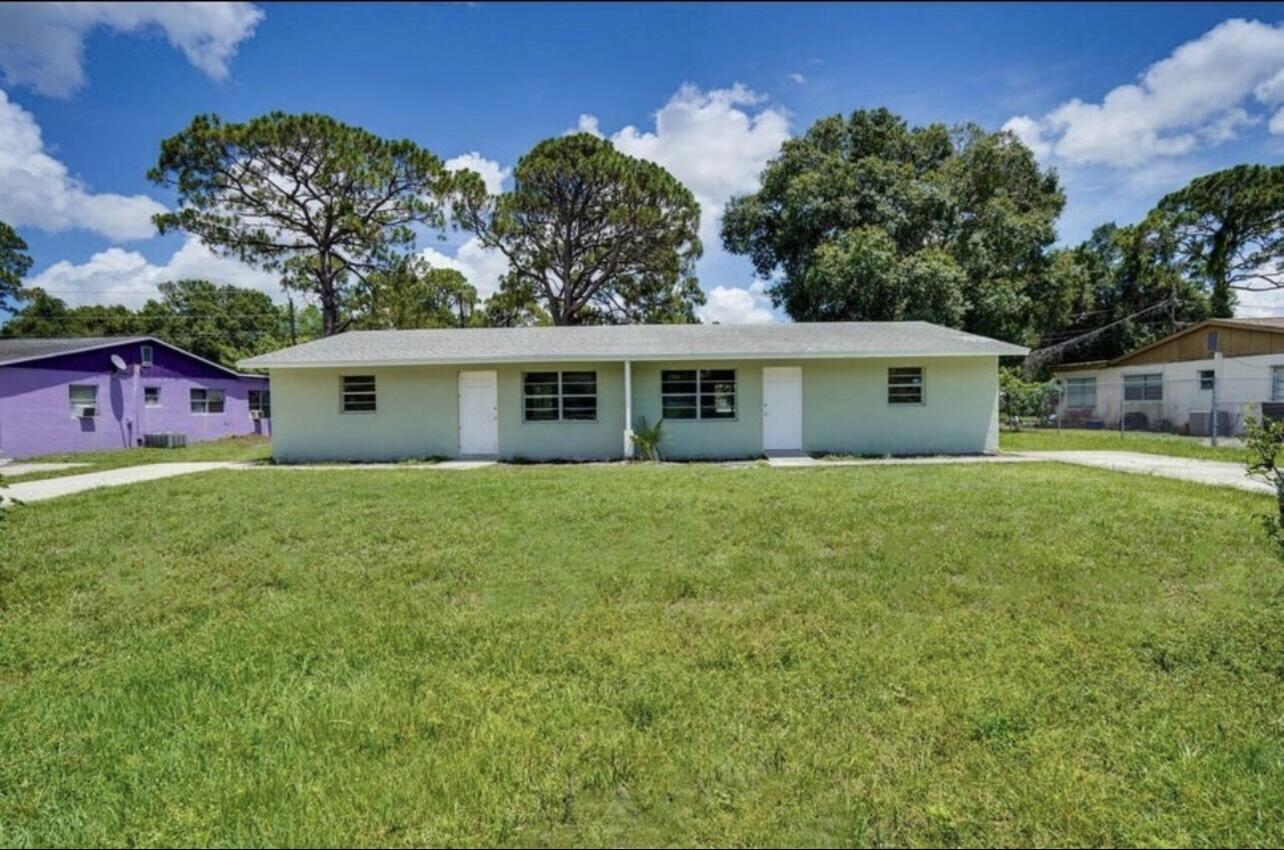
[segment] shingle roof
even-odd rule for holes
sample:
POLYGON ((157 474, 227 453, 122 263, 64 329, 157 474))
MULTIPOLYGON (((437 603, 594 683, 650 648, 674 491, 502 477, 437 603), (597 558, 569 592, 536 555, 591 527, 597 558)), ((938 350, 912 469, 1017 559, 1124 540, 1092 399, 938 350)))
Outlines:
POLYGON ((148 337, 69 337, 67 338, 0 338, 0 365, 12 362, 26 361, 144 340, 148 337))
POLYGON ((148 343, 164 347, 236 377, 262 378, 262 375, 243 375, 221 364, 200 356, 153 336, 137 336, 77 337, 53 338, 0 338, 0 366, 39 360, 56 356, 135 343, 148 343))
POLYGON ((770 359, 847 357, 986 355, 1025 355, 1026 348, 924 322, 833 322, 750 325, 648 325, 410 330, 402 331, 352 331, 247 359, 237 364, 243 368, 284 368, 473 363, 619 360, 718 359, 770 359))

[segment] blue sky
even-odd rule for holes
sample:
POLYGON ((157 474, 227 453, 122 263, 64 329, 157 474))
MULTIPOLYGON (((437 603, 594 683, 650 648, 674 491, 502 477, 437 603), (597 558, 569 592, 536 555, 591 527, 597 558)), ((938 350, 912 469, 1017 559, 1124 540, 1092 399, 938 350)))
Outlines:
MULTIPOLYGON (((754 189, 757 172, 782 140, 823 115, 885 105, 914 123, 974 121, 990 129, 1014 128, 1064 180, 1070 202, 1059 228, 1063 242, 1081 239, 1099 222, 1136 220, 1162 194, 1207 171, 1244 161, 1279 162, 1284 147, 1284 13, 1277 4, 1164 5, 456 4, 240 4, 198 8, 97 4, 72 10, 21 4, 0 7, 0 218, 18 226, 36 259, 31 279, 73 302, 142 301, 160 280, 179 275, 219 278, 273 290, 272 277, 216 257, 179 235, 152 236, 146 219, 174 199, 144 179, 162 140, 203 111, 237 121, 271 110, 324 112, 385 136, 411 138, 453 164, 478 167, 498 180, 534 142, 578 126, 600 132, 631 153, 657 160, 690 185, 704 205, 707 253, 699 272, 710 299, 707 318, 759 322, 773 317, 747 262, 722 252, 716 238, 717 213, 729 195, 754 189)), ((460 267, 486 290, 503 266, 458 233, 420 243, 435 261, 460 267)), ((1273 299, 1256 299, 1245 310, 1279 312, 1273 299)))

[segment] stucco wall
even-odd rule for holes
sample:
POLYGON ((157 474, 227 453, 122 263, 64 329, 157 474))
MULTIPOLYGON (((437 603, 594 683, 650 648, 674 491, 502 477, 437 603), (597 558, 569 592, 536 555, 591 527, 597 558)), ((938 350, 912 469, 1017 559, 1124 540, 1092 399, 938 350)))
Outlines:
MULTIPOLYGON (((458 382, 460 367, 391 367, 367 369, 318 369, 274 370, 273 375, 273 455, 278 461, 341 460, 397 460, 455 456, 459 453, 458 382), (340 406, 341 377, 345 375, 375 375, 378 409, 372 413, 341 413, 340 406)), ((619 456, 623 447, 623 369, 621 363, 579 364, 504 365, 467 366, 468 369, 497 371, 498 428, 500 455, 506 458, 535 459, 583 459, 619 456), (557 422, 527 423, 522 421, 522 372, 530 371, 595 370, 598 374, 598 419, 594 422, 557 422)))
MULTIPOLYGON (((666 368, 734 368, 737 372, 737 417, 732 420, 702 421, 665 420, 662 450, 671 458, 724 458, 760 456, 762 449, 762 367, 796 365, 803 367, 804 448, 809 451, 874 454, 975 453, 997 449, 997 359, 993 357, 952 358, 705 362, 634 362, 633 367, 633 414, 654 423, 661 415, 660 374, 666 368), (887 368, 919 365, 925 369, 926 401, 922 406, 887 405, 887 368)), ((458 366, 355 369, 283 369, 273 371, 273 455, 282 462, 321 460, 392 460, 458 455, 458 366), (375 413, 341 414, 339 396, 342 375, 375 374, 379 408, 375 413)), ((511 459, 564 459, 617 458, 623 454, 623 365, 614 362, 524 365, 475 365, 468 369, 493 369, 498 373, 499 455, 511 459), (596 422, 526 423, 522 416, 522 372, 529 370, 595 370, 598 374, 598 417, 596 422)))
POLYGON ((251 420, 248 407, 248 390, 269 388, 267 378, 238 378, 159 345, 153 346, 153 366, 141 367, 140 346, 136 343, 0 368, 0 456, 22 458, 45 454, 117 449, 137 446, 144 433, 183 432, 191 442, 255 433, 268 433, 269 422, 251 420), (97 386, 98 416, 92 419, 75 418, 71 412, 68 387, 73 384, 97 386), (226 398, 223 414, 191 414, 189 392, 193 388, 223 389, 226 398), (143 387, 160 388, 160 406, 145 406, 143 387), (125 373, 113 374, 109 368, 112 353, 123 357, 129 367, 125 373))
MULTIPOLYGON (((1212 391, 1200 388, 1198 372, 1214 369, 1214 359, 1206 359, 1180 362, 1130 365, 1098 369, 1076 370, 1057 373, 1059 379, 1093 377, 1097 379, 1096 405, 1091 418, 1101 420, 1105 428, 1119 427, 1121 403, 1125 413, 1142 412, 1153 422, 1167 422, 1171 430, 1182 431, 1188 429, 1191 411, 1207 411, 1211 409, 1212 391), (1162 373, 1164 384, 1162 401, 1122 401, 1122 386, 1125 375, 1162 373)), ((1238 434, 1247 415, 1259 415, 1262 401, 1272 401, 1272 366, 1284 366, 1284 353, 1223 358, 1218 393, 1218 410, 1230 415, 1233 431, 1238 434)))
POLYGON ((804 364, 804 438, 807 451, 882 455, 990 453, 998 450, 998 385, 996 357, 908 359, 878 359, 843 361, 814 361, 804 364), (887 404, 887 368, 920 365, 924 371, 924 403, 920 406, 887 404))

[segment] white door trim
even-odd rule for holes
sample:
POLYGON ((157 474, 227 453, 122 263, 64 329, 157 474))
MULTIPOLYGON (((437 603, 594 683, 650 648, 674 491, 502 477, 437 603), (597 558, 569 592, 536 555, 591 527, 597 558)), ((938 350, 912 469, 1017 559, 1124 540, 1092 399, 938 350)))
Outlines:
POLYGON ((498 455, 497 373, 493 370, 460 370, 458 387, 459 453, 461 457, 493 457, 498 455))
POLYGON ((803 395, 801 366, 786 367, 763 367, 762 375, 763 452, 800 452, 803 447, 803 395))

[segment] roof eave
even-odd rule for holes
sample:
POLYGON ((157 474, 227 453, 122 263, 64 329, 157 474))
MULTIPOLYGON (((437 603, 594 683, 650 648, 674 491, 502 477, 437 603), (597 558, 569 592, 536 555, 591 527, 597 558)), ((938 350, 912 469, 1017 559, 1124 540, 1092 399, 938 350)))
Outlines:
POLYGON ((1030 349, 1008 345, 1001 349, 986 351, 915 351, 893 352, 885 351, 865 352, 705 353, 628 354, 485 356, 474 357, 345 359, 318 361, 296 361, 272 360, 268 355, 238 361, 238 368, 275 369, 300 369, 468 365, 516 363, 622 362, 626 360, 636 362, 659 362, 705 360, 791 360, 928 358, 1026 356, 1030 349))
POLYGON ((0 361, 0 368, 31 362, 101 350, 127 344, 138 343, 153 343, 189 357, 213 368, 238 378, 262 378, 266 376, 245 374, 207 359, 153 336, 146 335, 142 336, 113 338, 110 342, 70 349, 63 351, 10 360, 0 361))
POLYGON ((130 343, 147 341, 154 338, 141 335, 140 337, 123 337, 115 339, 108 343, 101 343, 59 351, 0 361, 0 366, 9 366, 94 351, 130 343))

